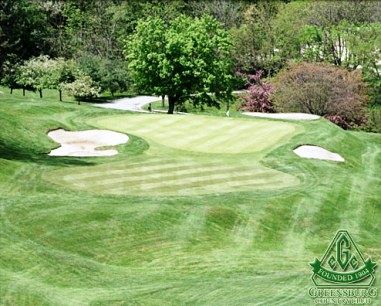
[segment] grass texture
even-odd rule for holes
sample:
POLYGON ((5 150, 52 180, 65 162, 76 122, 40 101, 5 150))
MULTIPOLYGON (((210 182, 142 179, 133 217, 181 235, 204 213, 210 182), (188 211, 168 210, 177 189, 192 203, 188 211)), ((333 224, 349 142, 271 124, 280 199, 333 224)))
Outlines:
MULTIPOLYGON (((78 105, 67 97, 59 103, 55 92, 45 91, 46 98, 40 100, 37 94, 29 93, 24 98, 18 90, 11 96, 6 88, 0 88, 0 194, 0 305, 314 305, 307 291, 312 286, 310 262, 322 257, 328 245, 338 229, 348 229, 364 256, 381 263, 381 135, 344 131, 323 119, 309 122, 292 122, 253 118, 230 118, 195 115, 173 116, 150 114, 141 115, 118 111, 96 108, 88 104, 78 105), (52 128, 71 130, 102 128, 128 133, 131 141, 117 147, 119 154, 113 157, 85 158, 50 157, 45 154, 58 145, 45 135, 52 128), (318 145, 345 157, 344 163, 299 158, 291 151, 300 144, 318 145)), ((381 305, 381 297, 377 297, 372 305, 381 305)), ((376 269, 376 280, 381 277, 376 269)))

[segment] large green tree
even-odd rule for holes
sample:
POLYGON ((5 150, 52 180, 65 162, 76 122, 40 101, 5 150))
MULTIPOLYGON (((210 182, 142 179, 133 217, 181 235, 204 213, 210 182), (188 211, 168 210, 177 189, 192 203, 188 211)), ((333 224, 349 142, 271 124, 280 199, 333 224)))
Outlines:
POLYGON ((277 14, 279 9, 283 9, 284 5, 280 0, 272 1, 260 1, 254 4, 247 6, 246 10, 243 16, 243 24, 238 28, 231 29, 234 39, 235 52, 234 56, 236 60, 236 70, 241 72, 251 74, 263 69, 267 76, 274 74, 279 68, 281 59, 276 48, 275 42, 274 31, 272 21, 277 14))
POLYGON ((191 99, 195 104, 199 103, 216 104, 223 99, 230 98, 234 79, 232 68, 232 44, 230 34, 223 29, 221 24, 209 16, 194 19, 182 15, 167 24, 160 18, 149 18, 145 20, 140 20, 134 34, 130 36, 125 48, 125 53, 128 60, 133 79, 141 90, 148 93, 162 96, 167 94, 169 102, 168 114, 173 114, 175 105, 187 99, 191 99))

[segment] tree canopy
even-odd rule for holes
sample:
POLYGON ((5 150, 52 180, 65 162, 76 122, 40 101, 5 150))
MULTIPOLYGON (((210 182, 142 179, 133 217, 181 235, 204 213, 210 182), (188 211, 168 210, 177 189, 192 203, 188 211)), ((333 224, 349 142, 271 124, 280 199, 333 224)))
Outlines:
POLYGON ((175 105, 187 99, 192 99, 194 103, 217 104, 217 100, 230 97, 234 78, 232 70, 233 65, 232 58, 232 42, 228 31, 224 30, 221 24, 211 17, 193 18, 182 15, 167 24, 160 18, 149 18, 138 23, 135 33, 129 37, 125 48, 125 52, 133 78, 140 89, 148 93, 162 96, 167 94, 169 102, 168 113, 173 113, 175 105))

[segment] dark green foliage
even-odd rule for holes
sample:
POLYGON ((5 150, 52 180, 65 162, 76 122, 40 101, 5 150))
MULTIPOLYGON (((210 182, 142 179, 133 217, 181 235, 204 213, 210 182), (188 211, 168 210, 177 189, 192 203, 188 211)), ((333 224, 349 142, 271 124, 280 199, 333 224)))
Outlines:
POLYGON ((95 86, 99 87, 102 92, 109 91, 113 95, 118 92, 123 92, 128 90, 131 86, 131 82, 129 74, 128 67, 126 61, 118 59, 109 59, 87 53, 85 53, 77 59, 80 68, 82 72, 86 75, 90 76, 95 86))
POLYGON ((193 19, 183 15, 173 20, 169 25, 159 18, 150 18, 140 21, 134 34, 129 37, 125 48, 125 52, 133 78, 141 91, 161 96, 166 94, 169 98, 169 108, 168 113, 173 113, 175 106, 191 96, 195 103, 217 104, 220 99, 230 97, 234 78, 232 71, 232 45, 229 33, 221 28, 221 24, 208 16, 193 19))
POLYGON ((236 70, 244 73, 253 74, 262 69, 269 77, 278 71, 282 65, 281 57, 279 55, 279 46, 276 45, 273 21, 279 10, 283 8, 281 1, 261 1, 256 4, 245 6, 245 10, 242 16, 243 23, 238 27, 231 28, 235 48, 234 55, 236 62, 236 70))
POLYGON ((39 10, 38 6, 34 1, 26 0, 1 0, 0 5, 0 67, 10 56, 14 55, 21 59, 27 59, 31 56, 43 53, 49 54, 51 50, 49 42, 50 25, 47 23, 45 14, 39 10))
POLYGON ((21 86, 17 83, 17 79, 19 74, 20 66, 20 64, 16 62, 12 62, 12 60, 8 60, 3 63, 0 76, 1 75, 2 77, 0 83, 3 86, 10 87, 11 91, 16 88, 18 88, 21 86))

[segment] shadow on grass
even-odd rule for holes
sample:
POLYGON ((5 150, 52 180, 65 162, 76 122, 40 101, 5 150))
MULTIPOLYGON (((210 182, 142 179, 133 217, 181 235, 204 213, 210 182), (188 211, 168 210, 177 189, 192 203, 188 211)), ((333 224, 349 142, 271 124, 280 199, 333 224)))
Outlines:
POLYGON ((6 159, 12 161, 31 162, 39 164, 49 165, 53 166, 68 165, 68 166, 72 165, 81 166, 81 165, 86 166, 95 165, 96 163, 83 160, 73 157, 53 157, 43 153, 30 152, 20 151, 19 147, 15 148, 11 146, 7 145, 2 141, 0 139, 0 158, 6 159))

